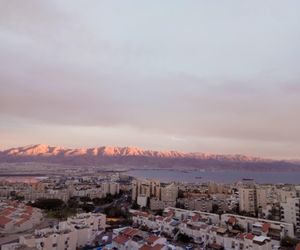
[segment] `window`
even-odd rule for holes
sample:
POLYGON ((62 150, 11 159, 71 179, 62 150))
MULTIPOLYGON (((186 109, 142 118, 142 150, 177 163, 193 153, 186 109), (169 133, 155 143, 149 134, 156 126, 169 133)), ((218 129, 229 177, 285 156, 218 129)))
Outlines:
POLYGON ((235 243, 236 242, 232 241, 231 248, 235 249, 235 243))
POLYGON ((57 243, 56 243, 52 244, 53 249, 55 247, 57 247, 57 243))

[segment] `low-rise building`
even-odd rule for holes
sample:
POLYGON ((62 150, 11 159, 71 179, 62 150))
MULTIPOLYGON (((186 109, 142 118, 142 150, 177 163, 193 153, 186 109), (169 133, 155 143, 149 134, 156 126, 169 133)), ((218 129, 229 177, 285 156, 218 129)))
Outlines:
POLYGON ((83 247, 86 245, 91 245, 98 234, 98 233, 106 229, 105 228, 106 216, 102 214, 98 213, 83 213, 70 218, 66 221, 60 222, 57 226, 37 230, 32 234, 24 235, 20 236, 19 243, 7 244, 2 246, 2 250, 20 249, 21 247, 25 247, 35 249, 57 249, 72 250, 83 247))
POLYGON ((221 225, 227 226, 231 229, 235 229, 237 228, 244 232, 251 233, 257 236, 266 236, 276 241, 280 241, 284 237, 288 236, 292 238, 294 237, 294 229, 293 224, 276 221, 262 219, 250 217, 241 216, 229 214, 222 214, 221 217, 221 225))
POLYGON ((287 236, 294 237, 294 232, 293 225, 286 223, 249 217, 239 216, 231 214, 224 214, 221 216, 214 214, 197 211, 193 211, 169 207, 164 210, 163 216, 155 216, 147 213, 132 210, 133 219, 134 225, 144 229, 157 231, 161 235, 165 235, 176 240, 179 235, 182 234, 187 236, 204 249, 236 249, 245 250, 249 249, 256 250, 260 250, 279 249, 281 239, 287 236))
POLYGON ((112 243, 112 247, 119 250, 129 250, 127 249, 136 250, 166 250, 168 249, 167 245, 167 241, 166 238, 157 236, 138 229, 130 228, 132 227, 128 227, 117 231, 119 232, 114 234, 116 235, 113 239, 112 243))
POLYGON ((14 201, 5 201, 0 203, 0 233, 15 233, 24 231, 28 230, 41 223, 43 218, 42 213, 40 209, 28 206, 23 203, 14 201))

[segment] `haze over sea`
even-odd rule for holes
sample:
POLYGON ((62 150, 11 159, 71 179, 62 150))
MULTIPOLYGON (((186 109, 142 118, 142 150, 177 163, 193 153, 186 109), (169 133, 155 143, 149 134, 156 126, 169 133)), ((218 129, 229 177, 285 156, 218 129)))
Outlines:
POLYGON ((192 170, 188 171, 174 170, 158 170, 132 170, 127 172, 129 175, 134 177, 156 179, 167 182, 171 181, 182 182, 205 182, 212 181, 222 183, 230 183, 238 181, 244 178, 249 178, 254 179, 258 183, 270 183, 274 184, 279 183, 296 184, 300 184, 300 172, 268 172, 240 171, 228 170, 224 171, 204 170, 206 171, 192 170))

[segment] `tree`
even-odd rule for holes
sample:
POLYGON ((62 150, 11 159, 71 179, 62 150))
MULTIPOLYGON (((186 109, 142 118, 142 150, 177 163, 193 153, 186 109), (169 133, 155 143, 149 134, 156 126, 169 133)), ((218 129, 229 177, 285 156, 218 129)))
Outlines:
POLYGON ((219 210, 219 206, 217 204, 213 204, 212 207, 212 213, 218 213, 219 210))
POLYGON ((88 213, 89 212, 91 212, 95 210, 95 206, 94 205, 85 203, 85 205, 84 203, 81 207, 84 211, 88 213))
POLYGON ((192 238, 185 234, 179 233, 181 234, 179 234, 177 239, 179 240, 177 241, 180 241, 184 243, 190 243, 194 240, 192 238))
POLYGON ((184 191, 180 189, 178 191, 178 198, 184 198, 184 191))
POLYGON ((14 198, 15 200, 20 201, 24 201, 25 197, 23 196, 16 195, 14 198))
POLYGON ((235 230, 237 230, 241 232, 244 232, 246 230, 239 224, 235 224, 235 226, 234 224, 232 228, 235 230))
POLYGON ((67 201, 67 206, 70 208, 78 208, 79 203, 77 199, 78 198, 72 197, 67 201))
POLYGON ((96 206, 104 205, 105 204, 105 200, 102 198, 95 197, 97 198, 93 198, 92 201, 96 206))
POLYGON ((63 209, 66 205, 63 200, 57 199, 49 199, 39 198, 41 199, 37 199, 32 205, 34 207, 41 208, 39 209, 54 210, 58 210, 63 209))
POLYGON ((82 196, 84 197, 80 197, 80 201, 85 203, 86 202, 90 202, 91 200, 91 198, 87 196, 82 196))
POLYGON ((177 202, 176 203, 175 207, 177 208, 184 209, 185 207, 183 203, 177 202))
POLYGON ((284 247, 295 247, 299 242, 300 241, 294 238, 292 238, 288 236, 284 237, 281 241, 281 246, 284 247))
POLYGON ((108 207, 104 209, 104 213, 109 217, 113 217, 118 218, 122 217, 123 218, 128 218, 129 216, 129 214, 125 211, 123 210, 119 207, 108 207))
POLYGON ((136 210, 140 209, 140 206, 136 203, 138 202, 134 202, 131 207, 131 208, 136 210))
POLYGON ((162 216, 163 214, 163 210, 157 210, 155 213, 155 215, 162 216))

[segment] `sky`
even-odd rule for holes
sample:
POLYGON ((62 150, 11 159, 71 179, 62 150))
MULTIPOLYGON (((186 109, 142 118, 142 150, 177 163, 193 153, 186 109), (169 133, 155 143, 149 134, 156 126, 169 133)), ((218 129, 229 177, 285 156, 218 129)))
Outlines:
POLYGON ((105 145, 141 147, 147 149, 251 155, 283 159, 300 159, 300 14, 300 1, 259 0, 243 1, 192 0, 186 1, 173 0, 159 1, 128 0, 124 1, 78 0, 32 1, 0 0, 0 149, 39 143, 68 147, 92 147, 105 145))

